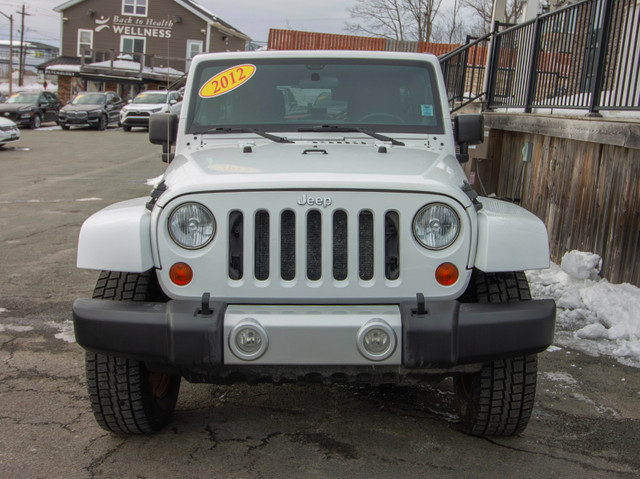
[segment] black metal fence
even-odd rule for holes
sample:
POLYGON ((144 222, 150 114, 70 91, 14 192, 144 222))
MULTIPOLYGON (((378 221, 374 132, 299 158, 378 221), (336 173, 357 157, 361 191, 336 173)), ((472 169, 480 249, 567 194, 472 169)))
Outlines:
POLYGON ((472 42, 440 58, 449 91, 450 108, 454 110, 467 103, 470 98, 484 98, 486 108, 518 108, 526 112, 571 109, 582 109, 594 113, 604 110, 640 110, 640 4, 635 0, 584 0, 573 5, 538 16, 535 20, 499 31, 502 25, 497 25, 490 36, 478 40, 490 45, 488 74, 480 89, 469 90, 469 56, 476 45, 472 42))
POLYGON ((450 52, 439 57, 445 82, 450 110, 454 111, 484 96, 484 84, 488 52, 492 33, 481 38, 467 37, 465 44, 450 52))

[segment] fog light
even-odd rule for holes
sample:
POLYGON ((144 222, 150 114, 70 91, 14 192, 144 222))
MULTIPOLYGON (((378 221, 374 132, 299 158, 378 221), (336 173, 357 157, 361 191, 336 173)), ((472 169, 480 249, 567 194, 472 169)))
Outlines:
POLYGON ((396 345, 396 336, 394 331, 386 322, 381 319, 376 318, 369 321, 358 330, 357 343, 359 351, 365 358, 376 361, 380 361, 386 359, 395 351, 396 345))
POLYGON ((259 358, 265 353, 268 346, 268 337, 265 329, 255 320, 248 318, 238 323, 232 330, 229 337, 229 346, 233 353, 239 358, 245 360, 254 360, 259 358))

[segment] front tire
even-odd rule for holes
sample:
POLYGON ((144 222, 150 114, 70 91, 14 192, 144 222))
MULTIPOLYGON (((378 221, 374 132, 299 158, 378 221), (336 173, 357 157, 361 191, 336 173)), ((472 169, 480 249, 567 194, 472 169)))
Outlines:
POLYGON ((101 131, 102 131, 106 130, 108 123, 108 121, 105 115, 103 113, 99 118, 98 124, 97 125, 97 129, 101 131))
MULTIPOLYGON (((456 404, 463 427, 467 433, 479 436, 491 435, 496 436, 509 436, 521 433, 526 427, 531 416, 534 405, 537 377, 537 355, 532 355, 501 359, 484 364, 480 372, 458 376, 454 380, 454 385, 456 404)), ((499 273, 485 273, 475 270, 470 283, 469 289, 461 299, 463 301, 486 303, 500 303, 531 300, 531 297, 526 277, 523 272, 499 273)))
MULTIPOLYGON (((103 429, 119 434, 150 434, 158 431, 169 421, 177 401, 181 376, 149 370, 144 362, 95 353, 86 352, 86 372, 88 392, 95 419, 103 429)), ((166 297, 160 288, 154 270, 143 273, 102 272, 94 290, 93 298, 118 301, 166 301, 166 297)))
POLYGON ((41 119, 40 114, 36 113, 37 114, 34 114, 30 122, 30 125, 29 125, 31 129, 36 129, 40 128, 41 124, 41 119))
POLYGON ((125 132, 130 132, 132 128, 130 125, 127 125, 123 124, 122 127, 125 132))
POLYGON ((69 130, 70 128, 69 124, 65 123, 60 123, 60 127, 64 130, 69 130))
POLYGON ((181 377, 162 373, 149 371, 144 362, 86 352, 86 373, 88 390, 95 419, 103 429, 118 434, 149 434, 157 432, 169 421, 177 401, 181 377))

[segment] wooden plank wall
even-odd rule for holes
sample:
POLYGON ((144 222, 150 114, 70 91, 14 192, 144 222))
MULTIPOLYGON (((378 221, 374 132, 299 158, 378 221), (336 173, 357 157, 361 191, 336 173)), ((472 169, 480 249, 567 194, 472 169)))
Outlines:
POLYGON ((499 197, 520 198, 522 206, 534 213, 544 221, 549 231, 552 260, 559 263, 565 252, 575 249, 599 254, 603 259, 602 276, 615 283, 628 282, 640 287, 640 149, 629 148, 529 133, 499 130, 491 130, 488 160, 482 162, 482 178, 489 191, 495 191, 499 197), (531 162, 523 163, 521 150, 528 141, 534 146, 531 162))

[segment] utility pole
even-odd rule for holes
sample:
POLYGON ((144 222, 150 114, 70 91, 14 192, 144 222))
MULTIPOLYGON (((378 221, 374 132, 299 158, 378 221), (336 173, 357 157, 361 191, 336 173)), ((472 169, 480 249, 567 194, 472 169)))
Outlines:
POLYGON ((8 16, 1 12, 0 13, 10 21, 10 30, 9 53, 8 73, 9 79, 9 96, 13 95, 12 94, 12 81, 13 59, 13 15, 8 16))
POLYGON ((23 52, 24 48, 24 19, 25 15, 30 17, 30 14, 25 13, 25 5, 23 4, 21 13, 20 13, 22 17, 21 26, 20 52, 19 75, 19 87, 23 86, 23 82, 24 64, 25 63, 24 58, 23 52))

